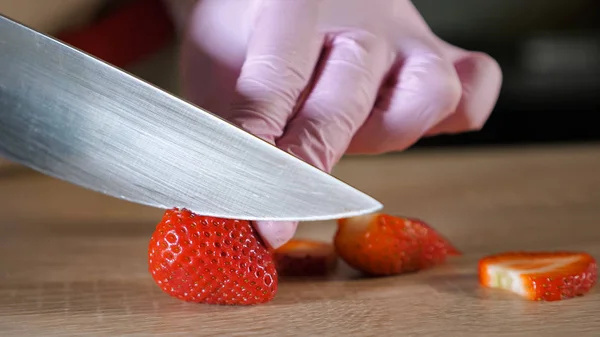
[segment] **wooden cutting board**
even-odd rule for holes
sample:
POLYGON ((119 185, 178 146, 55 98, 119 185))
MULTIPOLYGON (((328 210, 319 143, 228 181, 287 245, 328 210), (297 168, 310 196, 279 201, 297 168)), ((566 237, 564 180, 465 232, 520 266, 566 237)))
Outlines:
MULTIPOLYGON (((564 147, 407 152, 399 155, 347 158, 338 166, 335 175, 383 201, 387 212, 424 218, 454 242, 465 254, 442 267, 410 275, 367 280, 344 265, 329 280, 283 281, 276 299, 269 304, 252 307, 223 307, 183 303, 162 293, 147 273, 146 256, 148 240, 162 212, 99 195, 28 171, 6 169, 0 174, 0 336, 382 336, 598 336, 600 329, 600 291, 596 289, 586 296, 561 302, 545 303, 529 302, 507 293, 478 288, 476 276, 476 262, 483 254, 516 249, 562 249, 585 250, 600 258, 600 145, 564 147)), ((332 222, 301 224, 297 237, 330 240, 335 228, 332 222)))

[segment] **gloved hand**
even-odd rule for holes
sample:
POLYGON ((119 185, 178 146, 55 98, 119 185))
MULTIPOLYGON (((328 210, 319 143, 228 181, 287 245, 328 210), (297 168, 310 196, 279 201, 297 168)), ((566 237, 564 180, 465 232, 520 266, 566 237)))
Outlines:
MULTIPOLYGON (((280 148, 328 172, 344 153, 375 154, 406 149, 422 137, 443 133, 454 133, 481 128, 495 105, 501 84, 501 71, 497 63, 487 55, 463 50, 444 42, 434 35, 410 1, 406 0, 293 0, 200 0, 190 13, 182 51, 183 94, 194 103, 222 116, 248 131, 276 145, 280 148)), ((293 236, 297 224, 258 222, 255 228, 274 247, 280 246, 293 236)))

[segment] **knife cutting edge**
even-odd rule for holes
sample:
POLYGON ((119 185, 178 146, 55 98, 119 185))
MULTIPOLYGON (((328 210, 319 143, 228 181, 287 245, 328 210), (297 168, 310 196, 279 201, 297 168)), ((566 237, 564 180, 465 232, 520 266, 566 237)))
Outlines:
POLYGON ((0 155, 50 176, 99 192, 128 201, 159 208, 182 207, 203 215, 246 220, 304 221, 325 220, 361 215, 379 210, 382 206, 377 200, 214 115, 102 61, 10 19, 0 15, 0 155))

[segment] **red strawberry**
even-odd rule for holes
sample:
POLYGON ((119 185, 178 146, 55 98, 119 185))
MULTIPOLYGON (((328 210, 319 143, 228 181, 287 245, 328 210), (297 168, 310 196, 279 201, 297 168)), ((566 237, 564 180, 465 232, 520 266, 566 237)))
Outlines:
POLYGON ((149 269, 153 278, 162 290, 170 295, 185 301, 213 304, 249 305, 267 302, 275 297, 278 282, 276 270, 271 256, 266 247, 262 245, 254 229, 248 221, 232 220, 196 215, 187 210, 172 209, 166 211, 152 236, 149 246, 149 269))
POLYGON ((448 255, 456 255, 460 254, 446 239, 426 224, 420 220, 396 217, 385 214, 374 214, 339 220, 337 231, 334 238, 334 244, 337 252, 343 260, 351 266, 365 273, 373 275, 391 275, 422 270, 445 262, 448 255))
POLYGON ((587 253, 571 252, 509 252, 485 257, 479 261, 479 276, 480 284, 485 287, 502 289, 510 291, 530 300, 545 301, 556 301, 581 296, 590 291, 597 280, 597 264, 594 258, 587 253))
POLYGON ((292 239, 285 244, 274 251, 274 258, 279 276, 320 276, 325 275, 335 267, 337 260, 337 256, 332 245, 328 243, 316 241, 300 239, 292 239))

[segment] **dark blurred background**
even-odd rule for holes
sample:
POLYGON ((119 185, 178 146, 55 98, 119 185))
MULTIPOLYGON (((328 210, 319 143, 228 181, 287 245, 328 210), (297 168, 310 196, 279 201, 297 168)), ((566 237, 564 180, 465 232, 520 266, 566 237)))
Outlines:
POLYGON ((488 122, 480 132, 448 136, 440 136, 420 141, 415 147, 458 145, 463 146, 564 142, 600 141, 600 123, 596 117, 600 109, 600 1, 594 0, 451 0, 413 0, 415 4, 431 27, 440 37, 451 43, 467 49, 483 51, 497 59, 502 68, 504 76, 503 88, 496 108, 488 122))

